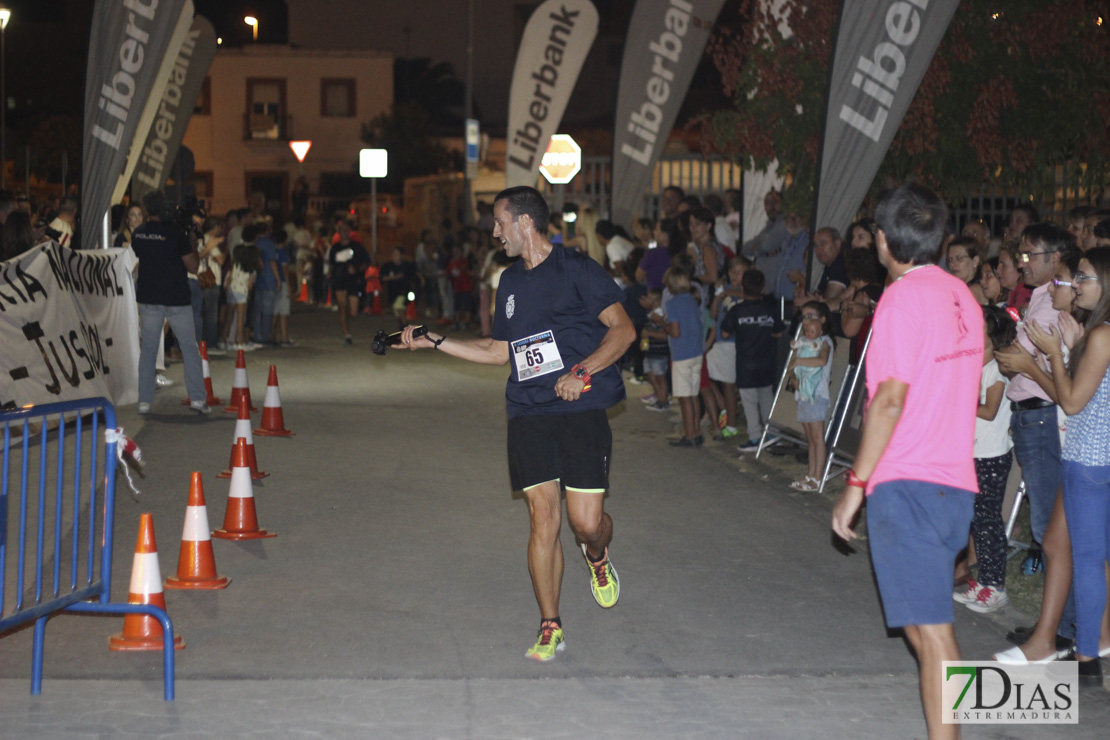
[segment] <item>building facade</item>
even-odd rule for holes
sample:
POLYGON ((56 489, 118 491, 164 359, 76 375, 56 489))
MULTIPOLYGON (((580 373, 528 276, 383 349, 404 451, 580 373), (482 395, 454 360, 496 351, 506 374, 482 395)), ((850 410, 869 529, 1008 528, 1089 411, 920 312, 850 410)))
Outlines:
POLYGON ((367 189, 357 178, 361 125, 388 111, 393 101, 393 53, 380 51, 303 49, 277 45, 253 45, 218 50, 182 143, 192 151, 196 165, 192 183, 213 214, 244 206, 253 192, 265 195, 267 212, 277 218, 286 219, 293 210, 291 192, 302 175, 312 195, 345 195, 367 189), (302 164, 298 161, 288 143, 297 139, 313 142, 302 164))

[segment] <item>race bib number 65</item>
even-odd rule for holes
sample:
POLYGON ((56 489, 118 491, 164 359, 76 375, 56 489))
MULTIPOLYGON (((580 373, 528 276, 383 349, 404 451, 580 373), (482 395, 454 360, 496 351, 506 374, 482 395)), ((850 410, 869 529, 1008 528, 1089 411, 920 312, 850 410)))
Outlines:
POLYGON ((523 381, 561 370, 564 366, 552 331, 545 331, 515 341, 511 343, 513 361, 517 371, 518 380, 523 381))

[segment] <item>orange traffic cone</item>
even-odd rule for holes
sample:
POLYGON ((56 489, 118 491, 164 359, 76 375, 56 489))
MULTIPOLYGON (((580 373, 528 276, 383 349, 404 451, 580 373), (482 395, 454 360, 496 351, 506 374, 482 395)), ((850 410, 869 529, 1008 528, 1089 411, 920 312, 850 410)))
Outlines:
POLYGON ((271 364, 262 414, 262 427, 253 431, 254 433, 263 436, 294 436, 293 432, 284 428, 284 422, 276 370, 276 366, 271 364))
MULTIPOLYGON (((209 360, 207 352, 206 342, 202 341, 199 344, 199 349, 202 362, 202 366, 204 383, 207 396, 205 403, 210 406, 217 406, 222 404, 222 400, 215 396, 210 375, 210 371, 209 360)), ((190 399, 187 397, 182 400, 182 405, 189 405, 190 399)))
POLYGON ((414 321, 418 320, 418 314, 415 300, 410 300, 407 305, 405 315, 405 321, 414 321))
POLYGON ((231 455, 228 468, 221 472, 216 476, 221 479, 227 479, 232 477, 235 464, 236 445, 240 439, 245 441, 248 466, 252 479, 259 479, 269 476, 268 472, 259 471, 256 460, 250 417, 248 410, 249 399, 245 396, 241 396, 239 404, 239 414, 236 422, 231 455))
POLYGON ((307 280, 302 280, 300 293, 297 301, 304 303, 308 303, 309 301, 307 282, 307 280))
POLYGON ((168 589, 219 589, 226 588, 230 582, 229 578, 217 575, 203 490, 201 472, 192 472, 190 487, 180 550, 177 574, 166 579, 163 586, 168 589))
POLYGON ((240 348, 237 355, 232 391, 229 403, 223 410, 228 413, 238 412, 240 398, 245 397, 249 411, 253 412, 259 410, 252 405, 245 363, 245 353, 240 348))
MULTIPOLYGON (((141 516, 130 586, 128 603, 153 605, 165 610, 166 604, 162 588, 152 515, 144 512, 141 516)), ((164 644, 161 623, 153 617, 141 614, 125 614, 122 632, 109 637, 109 649, 115 651, 132 651, 163 650, 164 644)), ((184 639, 179 635, 174 637, 175 650, 184 648, 184 639)))
POLYGON ((233 457, 233 472, 231 478, 227 507, 223 527, 210 533, 212 537, 231 540, 241 540, 276 537, 276 533, 271 533, 265 530, 259 529, 254 501, 250 470, 247 464, 246 440, 238 439, 235 445, 233 457))
POLYGON ((373 295, 372 315, 382 315, 383 312, 380 294, 379 292, 375 291, 373 295))

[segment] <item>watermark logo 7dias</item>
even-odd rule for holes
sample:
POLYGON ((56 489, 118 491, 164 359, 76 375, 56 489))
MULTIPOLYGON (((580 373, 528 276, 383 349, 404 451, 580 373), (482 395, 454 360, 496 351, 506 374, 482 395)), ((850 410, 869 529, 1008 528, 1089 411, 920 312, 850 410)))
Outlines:
POLYGON ((1060 661, 1039 665, 1012 665, 986 661, 944 661, 942 694, 945 724, 1078 724, 1078 665, 1073 661, 1060 661))

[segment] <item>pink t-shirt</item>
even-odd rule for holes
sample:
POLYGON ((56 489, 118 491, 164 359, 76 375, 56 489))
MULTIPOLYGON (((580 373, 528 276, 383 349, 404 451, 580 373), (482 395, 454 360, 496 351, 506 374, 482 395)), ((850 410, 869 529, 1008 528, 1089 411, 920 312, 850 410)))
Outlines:
POLYGON ((873 399, 881 382, 892 378, 908 385, 905 406, 890 441, 868 483, 868 495, 878 483, 901 479, 938 483, 976 492, 978 488, 973 459, 973 448, 980 379, 983 363, 984 331, 982 310, 963 282, 933 265, 913 269, 886 289, 877 306, 866 361, 866 378, 869 397, 873 399))
MULTIPOLYGON (((1036 321, 1041 328, 1047 330, 1059 324, 1059 312, 1052 307, 1052 300, 1047 283, 1033 290, 1024 318, 1024 322, 1036 321)), ((1046 401, 1050 400, 1047 394, 1036 382, 1024 375, 1019 374, 1013 378, 1007 391, 1006 398, 1012 401, 1028 400, 1035 397, 1046 401)), ((1050 373, 1050 368, 1044 357, 1028 338, 1023 326, 1019 326, 1017 333, 1017 340, 1022 347, 1034 355, 1036 361, 1040 367, 1050 373)))

